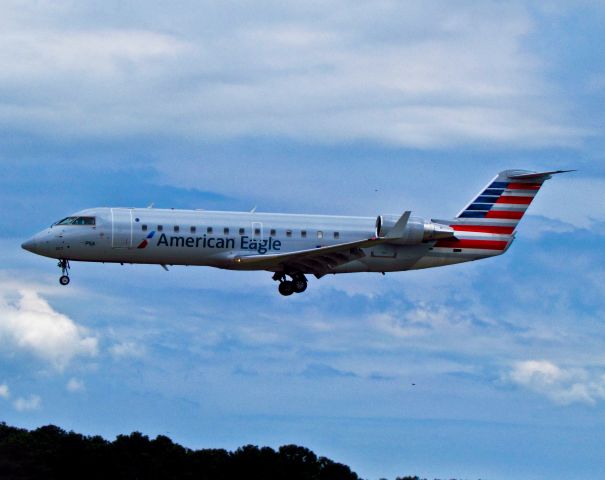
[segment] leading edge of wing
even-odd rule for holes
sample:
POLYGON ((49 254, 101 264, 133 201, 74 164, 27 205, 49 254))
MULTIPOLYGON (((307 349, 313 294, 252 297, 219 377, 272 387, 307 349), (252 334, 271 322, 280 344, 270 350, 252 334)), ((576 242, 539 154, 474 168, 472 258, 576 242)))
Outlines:
POLYGON ((364 248, 387 242, 393 239, 385 238, 373 237, 371 238, 328 246, 277 254, 244 256, 236 256, 233 260, 236 264, 243 265, 251 265, 268 268, 290 260, 297 259, 305 257, 318 256, 353 248, 364 248))

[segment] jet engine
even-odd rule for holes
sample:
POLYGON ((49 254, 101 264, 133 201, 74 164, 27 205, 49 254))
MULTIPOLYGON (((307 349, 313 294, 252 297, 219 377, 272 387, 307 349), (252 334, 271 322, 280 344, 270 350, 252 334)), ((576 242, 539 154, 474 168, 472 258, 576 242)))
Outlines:
MULTIPOLYGON (((410 245, 433 241, 441 239, 453 237, 455 232, 450 226, 429 221, 419 217, 410 217, 403 231, 403 234, 393 238, 392 243, 402 245, 410 245)), ((376 237, 388 237, 390 232, 396 224, 400 217, 393 215, 378 215, 376 222, 376 237)))

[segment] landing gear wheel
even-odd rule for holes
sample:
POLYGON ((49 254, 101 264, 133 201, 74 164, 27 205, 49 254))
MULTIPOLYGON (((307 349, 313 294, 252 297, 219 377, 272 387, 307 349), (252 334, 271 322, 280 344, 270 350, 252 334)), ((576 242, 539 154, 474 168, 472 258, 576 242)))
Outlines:
POLYGON ((307 288, 307 282, 305 278, 295 278, 292 283, 293 283, 293 291, 296 293, 300 293, 304 292, 307 288))
POLYGON ((281 281, 278 287, 279 293, 285 296, 288 296, 294 293, 294 287, 293 282, 289 281, 281 281))
POLYGON ((61 285, 65 285, 69 284, 70 280, 69 276, 68 275, 68 271, 70 267, 69 265, 69 261, 66 259, 60 259, 58 263, 58 267, 61 268, 62 274, 62 275, 59 280, 61 285))

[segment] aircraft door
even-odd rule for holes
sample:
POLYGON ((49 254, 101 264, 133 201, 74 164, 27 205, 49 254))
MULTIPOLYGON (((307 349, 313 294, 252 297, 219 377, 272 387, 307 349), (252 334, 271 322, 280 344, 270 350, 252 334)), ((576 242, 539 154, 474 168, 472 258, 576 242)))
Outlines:
POLYGON ((132 209, 112 208, 111 210, 112 224, 112 248, 132 248, 133 229, 132 214, 132 209))
POLYGON ((263 235, 263 224, 260 222, 252 222, 252 236, 254 239, 261 240, 264 238, 263 235))

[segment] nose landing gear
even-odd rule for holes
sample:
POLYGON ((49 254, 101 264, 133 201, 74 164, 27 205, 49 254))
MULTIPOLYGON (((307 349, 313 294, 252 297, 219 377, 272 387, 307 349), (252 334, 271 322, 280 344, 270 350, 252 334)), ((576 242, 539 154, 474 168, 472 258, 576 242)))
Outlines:
POLYGON ((69 284, 70 282, 69 273, 68 271, 70 267, 69 262, 68 260, 64 259, 60 259, 58 263, 58 267, 60 267, 62 271, 62 275, 59 280, 60 284, 65 286, 69 284))
POLYGON ((300 293, 304 292, 307 288, 307 280, 303 273, 295 273, 287 274, 293 279, 288 281, 285 273, 278 272, 273 275, 273 280, 279 281, 278 290, 281 295, 288 296, 293 294, 291 293, 300 293))

